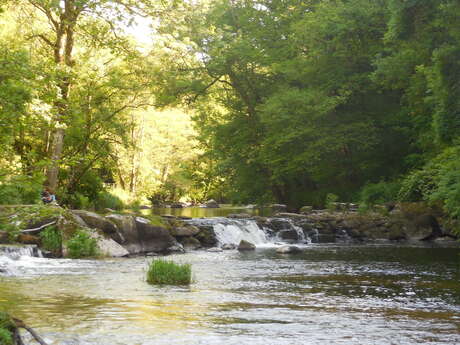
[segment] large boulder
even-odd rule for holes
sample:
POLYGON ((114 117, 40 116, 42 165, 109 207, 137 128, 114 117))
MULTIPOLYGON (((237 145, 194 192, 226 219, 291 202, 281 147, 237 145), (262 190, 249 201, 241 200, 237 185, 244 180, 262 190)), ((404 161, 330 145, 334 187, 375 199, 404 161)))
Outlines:
POLYGON ((210 200, 205 203, 205 207, 208 208, 218 208, 220 207, 218 203, 214 200, 212 199, 210 200))
POLYGON ((288 230, 282 230, 278 232, 278 237, 282 240, 290 242, 297 242, 299 239, 299 235, 296 230, 292 229, 288 230))
POLYGON ((256 246, 252 243, 245 240, 241 240, 239 244, 237 249, 240 251, 248 251, 255 250, 256 246))
POLYGON ((89 235, 97 240, 97 245, 99 253, 104 256, 115 257, 121 257, 128 256, 129 252, 122 246, 110 238, 107 238, 95 231, 89 235))
POLYGON ((127 236, 131 234, 124 234, 126 241, 123 245, 130 253, 157 252, 163 252, 177 243, 166 228, 158 226, 154 226, 146 219, 139 217, 135 217, 136 230, 135 236, 127 236), (131 238, 135 241, 130 241, 131 238))
POLYGON ((200 241, 193 237, 180 237, 178 241, 182 244, 185 250, 195 250, 201 248, 201 244, 200 241))
POLYGON ((179 237, 190 237, 195 235, 199 233, 200 229, 195 226, 187 224, 182 226, 172 228, 171 231, 171 235, 179 237))
POLYGON ((117 233, 117 228, 114 223, 105 217, 89 211, 81 210, 72 210, 73 214, 81 218, 86 223, 88 227, 102 230, 106 234, 111 235, 117 233))
POLYGON ((194 236, 195 238, 199 240, 202 246, 207 248, 216 246, 218 242, 216 235, 214 231, 213 226, 203 225, 205 226, 197 226, 200 230, 200 232, 194 236))
POLYGON ((292 229, 292 225, 291 224, 288 220, 280 218, 272 218, 268 220, 270 221, 264 224, 264 225, 275 232, 279 232, 277 231, 292 229))

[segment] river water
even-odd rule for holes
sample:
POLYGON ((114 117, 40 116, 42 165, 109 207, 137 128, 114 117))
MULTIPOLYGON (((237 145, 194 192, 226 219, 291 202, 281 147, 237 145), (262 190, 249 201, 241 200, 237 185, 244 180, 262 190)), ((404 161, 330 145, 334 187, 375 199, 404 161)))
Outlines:
POLYGON ((16 277, 0 277, 0 309, 5 309, 34 328, 51 344, 73 345, 82 344, 102 345, 247 344, 358 344, 362 345, 447 344, 460 344, 460 248, 408 247, 377 245, 362 245, 312 244, 305 247, 302 253, 291 255, 277 254, 273 248, 264 248, 248 253, 233 251, 214 253, 199 251, 169 257, 178 262, 192 263, 194 282, 189 288, 150 286, 144 279, 147 265, 153 259, 143 257, 124 259, 88 260, 53 260, 41 258, 22 257, 15 261, 16 277))

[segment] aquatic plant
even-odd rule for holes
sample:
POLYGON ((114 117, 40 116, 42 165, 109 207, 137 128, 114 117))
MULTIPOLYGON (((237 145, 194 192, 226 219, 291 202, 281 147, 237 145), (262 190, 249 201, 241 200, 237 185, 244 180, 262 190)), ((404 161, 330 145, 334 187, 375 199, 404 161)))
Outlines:
POLYGON ((76 259, 77 258, 89 257, 93 257, 98 255, 97 246, 97 239, 93 238, 86 232, 82 230, 78 230, 67 242, 68 253, 68 257, 76 259))
POLYGON ((174 262, 169 260, 160 259, 156 259, 151 262, 147 274, 147 282, 151 284, 168 285, 187 285, 191 283, 191 264, 178 264, 174 262))

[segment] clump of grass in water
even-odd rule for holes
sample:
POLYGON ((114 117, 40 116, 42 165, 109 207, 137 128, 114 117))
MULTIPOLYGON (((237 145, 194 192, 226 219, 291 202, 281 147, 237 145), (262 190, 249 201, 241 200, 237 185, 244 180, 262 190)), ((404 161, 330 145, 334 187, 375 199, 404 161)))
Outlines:
POLYGON ((166 285, 187 285, 191 283, 191 264, 178 264, 172 261, 161 259, 156 259, 151 262, 147 275, 147 282, 151 284, 166 285))

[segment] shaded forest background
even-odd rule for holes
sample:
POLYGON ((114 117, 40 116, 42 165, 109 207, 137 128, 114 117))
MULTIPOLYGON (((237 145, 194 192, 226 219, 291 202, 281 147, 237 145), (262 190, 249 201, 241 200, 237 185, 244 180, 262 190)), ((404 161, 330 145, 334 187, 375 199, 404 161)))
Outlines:
POLYGON ((366 205, 391 201, 425 201, 439 205, 453 218, 460 216, 460 4, 457 0, 271 0, 143 1, 124 0, 2 0, 0 18, 0 203, 29 203, 37 201, 44 184, 54 187, 61 203, 76 207, 120 207, 124 204, 186 200, 200 202, 211 198, 230 203, 284 203, 294 208, 306 205, 322 206, 333 193, 342 201, 358 201, 366 205))

